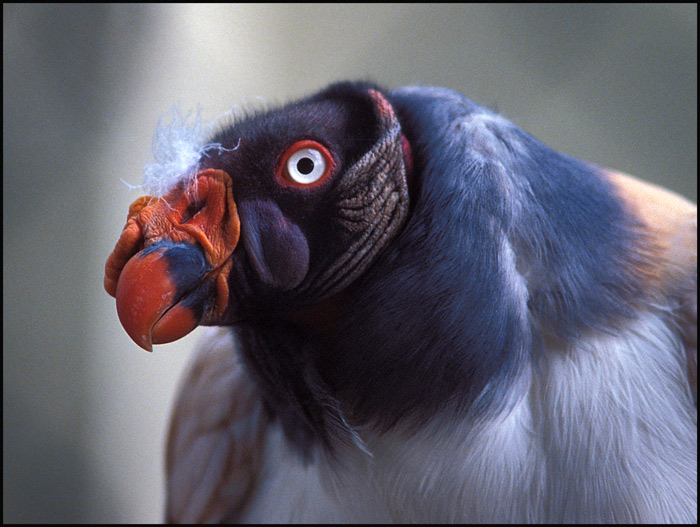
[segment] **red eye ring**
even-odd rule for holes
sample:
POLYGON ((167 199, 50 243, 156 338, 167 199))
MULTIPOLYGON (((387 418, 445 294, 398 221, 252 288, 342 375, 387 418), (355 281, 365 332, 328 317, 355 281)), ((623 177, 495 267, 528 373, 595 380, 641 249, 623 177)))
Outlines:
POLYGON ((336 164, 328 149, 318 142, 311 140, 299 140, 286 149, 281 157, 281 161, 276 172, 277 181, 284 185, 299 188, 314 188, 324 183, 334 171, 336 164))

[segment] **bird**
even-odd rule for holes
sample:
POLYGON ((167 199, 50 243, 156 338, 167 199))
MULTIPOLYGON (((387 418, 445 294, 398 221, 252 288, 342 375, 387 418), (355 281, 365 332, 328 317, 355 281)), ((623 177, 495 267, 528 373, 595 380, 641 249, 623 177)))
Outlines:
POLYGON ((282 105, 248 111, 190 146, 187 169, 154 168, 151 181, 159 192, 135 200, 105 270, 104 289, 115 298, 120 323, 138 346, 147 350, 207 325, 176 399, 167 439, 165 520, 176 523, 287 522, 697 522, 697 206, 672 191, 555 151, 507 119, 449 88, 415 86, 387 89, 366 81, 339 81, 314 94, 282 105))

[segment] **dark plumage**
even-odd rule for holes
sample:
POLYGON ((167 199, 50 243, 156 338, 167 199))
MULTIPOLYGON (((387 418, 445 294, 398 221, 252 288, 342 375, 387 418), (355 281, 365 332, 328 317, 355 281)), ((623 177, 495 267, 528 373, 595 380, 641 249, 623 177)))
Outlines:
POLYGON ((696 206, 664 190, 557 153, 501 117, 448 89, 415 87, 388 91, 367 83, 337 83, 306 99, 245 117, 218 132, 204 150, 193 177, 183 177, 163 199, 143 198, 134 204, 125 230, 106 266, 105 288, 116 297, 120 320, 141 347, 177 339, 198 325, 226 325, 201 351, 179 399, 170 436, 168 520, 176 521, 656 521, 693 521, 696 513, 696 411, 688 388, 695 383, 696 252, 696 206))

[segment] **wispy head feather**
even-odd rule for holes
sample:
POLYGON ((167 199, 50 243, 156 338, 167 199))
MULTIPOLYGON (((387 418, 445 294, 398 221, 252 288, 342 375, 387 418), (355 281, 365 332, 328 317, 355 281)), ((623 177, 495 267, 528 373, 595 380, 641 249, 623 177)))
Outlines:
POLYGON ((150 195, 162 197, 178 184, 191 178, 198 172, 200 160, 206 151, 215 148, 222 149, 222 144, 206 142, 214 130, 214 123, 203 121, 200 107, 195 113, 191 112, 184 114, 177 106, 171 109, 172 118, 169 124, 164 124, 164 119, 160 119, 154 134, 152 149, 155 162, 147 165, 144 172, 143 187, 150 195))

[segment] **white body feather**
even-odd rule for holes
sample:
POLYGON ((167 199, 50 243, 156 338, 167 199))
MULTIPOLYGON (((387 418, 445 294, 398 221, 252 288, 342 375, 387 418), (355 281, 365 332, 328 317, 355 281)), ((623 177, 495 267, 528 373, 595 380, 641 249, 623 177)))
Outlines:
POLYGON ((296 454, 288 449, 276 424, 266 440, 264 461, 257 492, 242 520, 249 522, 594 522, 695 522, 697 513, 697 445, 696 412, 687 384, 685 351, 664 313, 645 313, 622 335, 595 335, 564 349, 551 348, 542 367, 530 370, 512 388, 509 409, 473 428, 458 422, 445 422, 437 415, 433 425, 410 437, 395 431, 382 437, 362 434, 372 457, 356 452, 338 466, 322 457, 304 469, 296 454))

